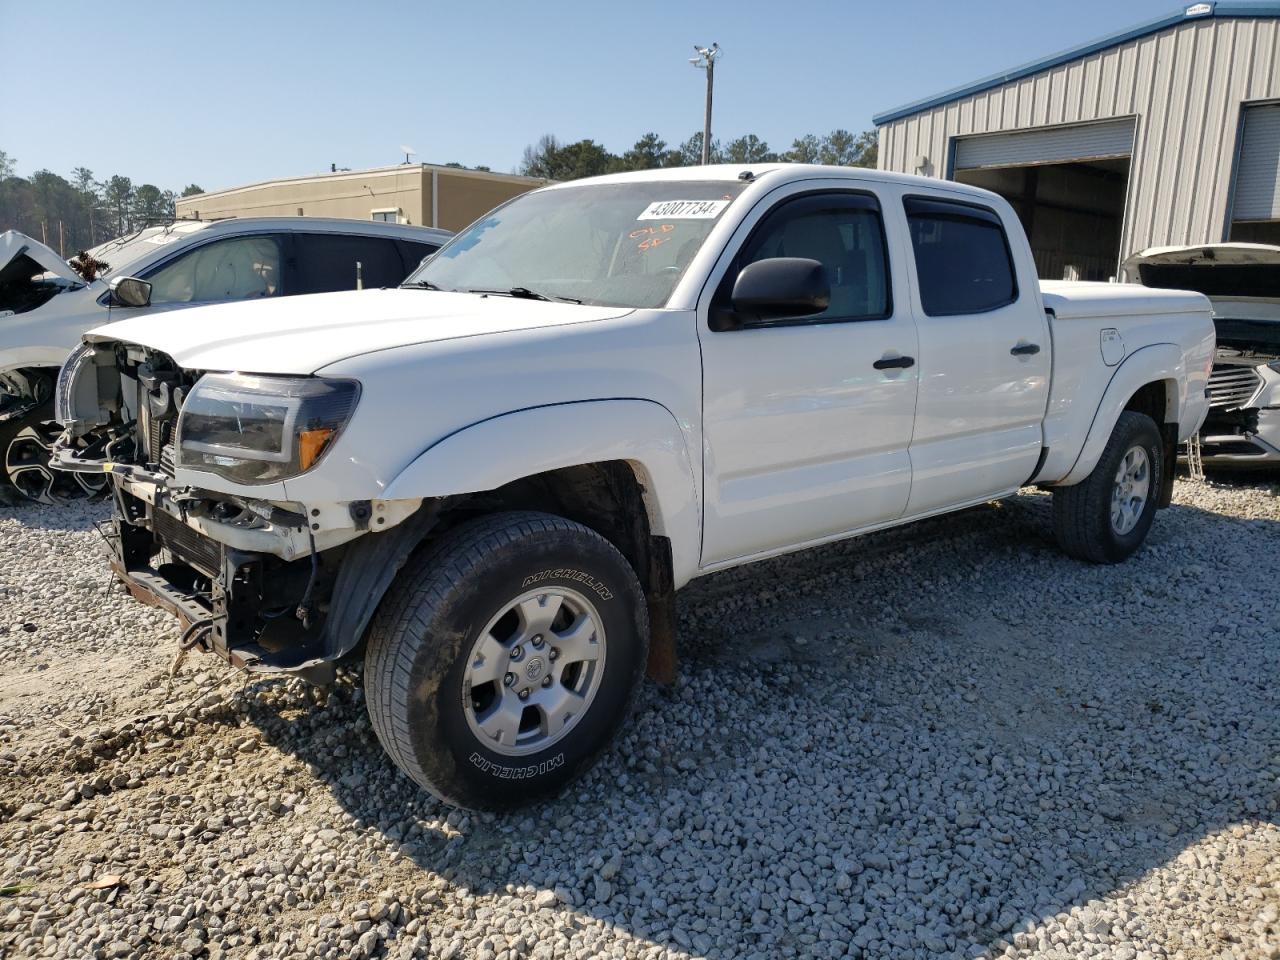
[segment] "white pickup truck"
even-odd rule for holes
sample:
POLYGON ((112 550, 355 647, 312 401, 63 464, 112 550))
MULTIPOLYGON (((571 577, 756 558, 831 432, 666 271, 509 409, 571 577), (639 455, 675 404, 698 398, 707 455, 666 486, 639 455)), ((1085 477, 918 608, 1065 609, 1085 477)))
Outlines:
POLYGON ((90 332, 58 381, 59 467, 110 473, 116 507, 111 566, 132 593, 173 612, 187 625, 182 638, 248 669, 322 675, 338 659, 364 649, 368 705, 380 740, 401 769, 441 798, 468 807, 503 808, 556 789, 589 765, 619 726, 646 665, 658 676, 674 669, 674 592, 694 576, 1011 495, 1029 483, 1052 489, 1056 535, 1066 552, 1087 562, 1119 562, 1140 547, 1157 508, 1170 502, 1176 446, 1200 427, 1215 337, 1203 295, 1119 285, 1041 284, 1014 210, 997 195, 949 182, 819 166, 761 165, 651 171, 556 185, 513 199, 461 233, 397 289, 202 308, 175 320, 142 316, 90 332))

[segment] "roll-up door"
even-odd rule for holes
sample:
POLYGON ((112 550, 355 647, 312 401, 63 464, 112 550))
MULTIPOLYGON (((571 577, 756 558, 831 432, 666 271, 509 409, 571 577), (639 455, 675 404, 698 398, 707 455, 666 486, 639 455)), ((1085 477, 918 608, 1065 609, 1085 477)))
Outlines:
POLYGON ((1129 156, 1132 151, 1134 135, 1134 119, 1126 118, 1078 125, 1048 127, 1011 133, 978 136, 958 139, 956 143, 954 168, 958 170, 1063 163, 1129 156))
POLYGON ((1245 108, 1243 135, 1237 171, 1232 219, 1239 221, 1262 220, 1280 220, 1280 103, 1245 108))

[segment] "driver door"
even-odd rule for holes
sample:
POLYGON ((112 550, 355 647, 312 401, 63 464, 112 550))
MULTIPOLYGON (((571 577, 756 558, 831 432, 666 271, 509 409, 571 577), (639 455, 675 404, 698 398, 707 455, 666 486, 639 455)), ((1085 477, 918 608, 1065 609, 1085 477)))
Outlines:
POLYGON ((703 367, 705 517, 702 563, 707 566, 805 544, 891 521, 903 515, 911 488, 910 445, 917 392, 917 336, 901 251, 891 250, 885 225, 882 203, 891 209, 898 199, 877 191, 848 189, 849 181, 840 181, 845 187, 817 190, 802 184, 785 189, 761 215, 748 216, 734 241, 741 247, 718 278, 714 296, 698 311, 703 367), (767 257, 801 257, 821 261, 831 284, 831 304, 822 314, 716 332, 707 327, 709 314, 730 308, 733 284, 744 265, 767 257))

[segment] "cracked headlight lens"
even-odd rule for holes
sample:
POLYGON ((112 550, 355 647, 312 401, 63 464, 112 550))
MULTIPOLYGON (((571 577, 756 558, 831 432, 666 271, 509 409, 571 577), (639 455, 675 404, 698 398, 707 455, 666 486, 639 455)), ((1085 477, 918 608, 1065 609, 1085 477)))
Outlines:
POLYGON ((178 422, 176 464, 183 468, 214 473, 243 484, 267 483, 295 477, 312 468, 333 444, 355 410, 360 388, 355 381, 305 377, 278 377, 231 374, 205 374, 185 397, 178 422))

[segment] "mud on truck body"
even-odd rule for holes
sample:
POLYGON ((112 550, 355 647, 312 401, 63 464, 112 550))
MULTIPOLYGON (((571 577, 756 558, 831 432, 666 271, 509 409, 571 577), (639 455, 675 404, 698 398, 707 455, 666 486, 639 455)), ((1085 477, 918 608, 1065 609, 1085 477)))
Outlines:
POLYGON ((133 595, 176 613, 189 642, 250 670, 302 672, 320 680, 338 659, 363 651, 369 709, 378 739, 405 773, 445 800, 470 807, 504 808, 560 788, 589 765, 620 726, 644 670, 668 677, 674 668, 674 592, 696 575, 1008 496, 1029 483, 1052 488, 1057 539, 1069 554, 1089 562, 1119 562, 1137 550, 1171 492, 1174 451, 1202 422, 1214 334, 1203 296, 1105 284, 1040 285, 1015 213, 999 196, 961 185, 876 172, 770 164, 619 175, 534 190, 495 210, 449 243, 398 289, 201 309, 180 326, 133 320, 92 331, 59 375, 60 468, 108 473, 115 503, 110 563, 133 595))

